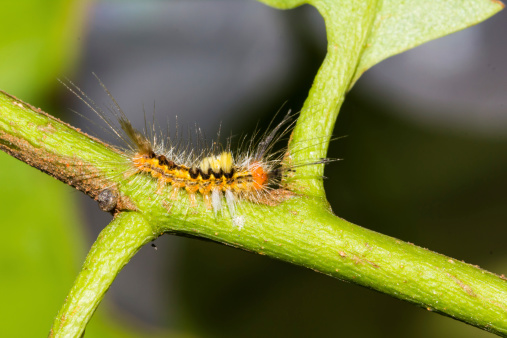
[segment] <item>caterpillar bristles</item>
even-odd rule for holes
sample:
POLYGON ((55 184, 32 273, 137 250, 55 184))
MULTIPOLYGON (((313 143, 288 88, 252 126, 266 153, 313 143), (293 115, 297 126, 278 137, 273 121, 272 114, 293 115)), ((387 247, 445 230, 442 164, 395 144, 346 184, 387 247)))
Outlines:
MULTIPOLYGON (((275 152, 274 148, 291 130, 295 123, 295 115, 289 111, 278 124, 262 136, 256 131, 252 137, 242 137, 238 151, 231 150, 231 136, 227 140, 225 146, 216 141, 209 144, 201 130, 196 128, 197 143, 195 148, 191 142, 183 142, 176 127, 176 138, 162 137, 154 119, 150 129, 145 125, 143 133, 134 128, 116 100, 99 78, 93 73, 113 103, 108 109, 112 119, 101 109, 78 87, 69 81, 63 84, 89 107, 110 129, 115 136, 125 145, 121 148, 113 147, 121 153, 126 169, 122 174, 124 179, 143 174, 157 181, 155 197, 170 212, 172 205, 167 199, 177 202, 180 191, 185 191, 188 196, 190 208, 197 209, 199 203, 195 196, 202 195, 203 210, 212 211, 216 217, 223 215, 226 208, 234 225, 241 229, 245 224, 245 220, 241 213, 242 202, 246 201, 267 205, 275 205, 293 194, 284 187, 290 173, 295 172, 299 167, 327 163, 334 160, 325 158, 311 159, 302 163, 291 163, 286 147, 275 152)), ((99 200, 106 209, 111 209, 111 192, 105 190, 99 200)), ((119 165, 105 160, 103 164, 106 177, 108 166, 119 165)), ((304 149, 298 149, 291 152, 300 151, 304 149)), ((80 177, 86 179, 92 177, 80 177)))

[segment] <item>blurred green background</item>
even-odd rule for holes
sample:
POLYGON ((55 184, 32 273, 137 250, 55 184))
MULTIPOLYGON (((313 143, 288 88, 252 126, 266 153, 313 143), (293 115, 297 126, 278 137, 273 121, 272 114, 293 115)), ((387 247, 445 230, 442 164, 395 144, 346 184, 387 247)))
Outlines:
MULTIPOLYGON (((137 127, 142 125, 144 105, 149 112, 155 101, 159 121, 173 121, 176 114, 182 126, 198 123, 208 135, 214 135, 222 120, 222 129, 238 134, 253 130, 257 121, 268 122, 285 100, 289 108, 299 109, 325 53, 325 32, 318 12, 307 6, 289 11, 278 11, 253 1, 158 1, 136 2, 28 1, 2 3, 0 50, 0 88, 77 126, 94 128, 69 112, 72 108, 94 119, 84 106, 56 81, 69 78, 100 104, 109 102, 90 72, 97 72, 137 127)), ((502 274, 507 272, 506 224, 507 180, 507 68, 505 64, 507 16, 503 12, 482 24, 389 59, 367 72, 348 96, 339 117, 334 136, 347 136, 331 143, 330 156, 344 159, 326 168, 328 198, 336 214, 352 222, 502 274)), ((157 249, 147 246, 127 265, 113 285, 86 332, 87 337, 200 336, 205 337, 267 336, 314 337, 482 337, 490 334, 364 288, 338 281, 305 269, 208 242, 165 236, 156 241, 157 249)), ((0 298, 0 337, 45 337, 94 238, 111 217, 78 192, 0 152, 0 298)), ((90 131, 108 139, 99 129, 90 131)))

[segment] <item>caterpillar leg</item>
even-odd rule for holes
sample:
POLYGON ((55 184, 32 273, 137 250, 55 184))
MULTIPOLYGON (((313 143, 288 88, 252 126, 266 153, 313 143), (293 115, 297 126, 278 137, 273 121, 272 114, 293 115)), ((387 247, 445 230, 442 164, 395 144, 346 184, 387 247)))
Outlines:
POLYGON ((213 209, 211 198, 210 194, 208 193, 204 194, 203 193, 203 198, 206 209, 209 210, 213 209))
POLYGON ((177 200, 178 198, 179 187, 173 185, 173 187, 169 198, 172 200, 177 200))
POLYGON ((191 207, 194 208, 197 206, 196 195, 196 194, 199 190, 197 183, 192 183, 194 184, 187 184, 187 186, 185 188, 189 196, 190 204, 191 207))
POLYGON ((157 188, 156 193, 159 195, 161 195, 166 184, 165 180, 163 178, 159 177, 159 179, 157 181, 157 188))
POLYGON ((189 195, 190 207, 195 208, 197 206, 196 195, 195 193, 189 193, 189 195))

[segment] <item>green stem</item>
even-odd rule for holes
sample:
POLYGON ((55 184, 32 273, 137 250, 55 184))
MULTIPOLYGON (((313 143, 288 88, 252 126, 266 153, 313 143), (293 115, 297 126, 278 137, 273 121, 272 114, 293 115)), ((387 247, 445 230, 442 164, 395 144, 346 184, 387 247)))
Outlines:
POLYGON ((54 337, 80 337, 84 331, 88 322, 108 289, 122 268, 142 246, 156 238, 150 226, 139 213, 125 212, 119 215, 101 232, 88 255, 82 269, 55 320, 49 336, 54 337))
POLYGON ((300 198, 284 203, 283 210, 252 210, 247 221, 248 225, 240 232, 227 225, 217 224, 213 222, 197 223, 187 218, 187 223, 171 223, 164 226, 164 231, 191 234, 300 265, 330 276, 365 286, 415 304, 430 311, 434 311, 498 334, 507 335, 507 282, 502 278, 479 268, 394 238, 358 226, 334 216, 319 199, 300 198))
MULTIPOLYGON (((377 0, 347 1, 339 1, 339 7, 335 1, 322 0, 324 1, 313 1, 313 5, 318 9, 325 21, 328 41, 327 53, 324 61, 319 70, 302 110, 301 115, 292 136, 291 146, 296 146, 306 150, 296 152, 293 156, 296 162, 311 158, 325 158, 338 113, 356 70, 357 61, 360 57, 373 22, 376 16, 377 0)), ((298 170, 302 177, 323 177, 324 165, 306 166, 298 170)), ((305 194, 325 196, 322 180, 314 180, 304 189, 305 194)))
MULTIPOLYGON (((94 246, 85 266, 56 322, 54 334, 59 333, 62 314, 67 318, 61 330, 71 327, 83 328, 116 274, 140 246, 164 232, 202 237, 306 267, 322 273, 368 287, 498 334, 507 336, 507 281, 482 269, 352 224, 333 215, 324 199, 313 197, 295 197, 277 206, 269 206, 244 203, 241 211, 245 218, 245 226, 241 231, 226 217, 215 218, 213 214, 191 208, 185 194, 181 193, 176 203, 155 194, 156 182, 148 177, 139 175, 129 185, 122 177, 123 167, 118 165, 117 172, 110 175, 116 180, 117 190, 139 211, 121 213, 94 246), (79 308, 70 306, 81 298, 85 302, 79 308), (95 284, 95 274, 105 277, 95 284), (68 318, 73 318, 71 326, 68 318), (92 257, 100 258, 96 262, 92 257)), ((79 155, 100 171, 104 158, 118 158, 117 153, 63 124, 28 107, 6 94, 0 94, 0 148, 24 160, 20 154, 30 153, 30 148, 38 149, 37 155, 44 159, 68 158, 70 149, 79 149, 79 155)), ((47 166, 45 170, 55 169, 60 176, 74 175, 73 166, 47 166)), ((33 156, 24 156, 30 160, 33 156)), ((198 203, 203 203, 199 196, 198 203)))
MULTIPOLYGON (((322 177, 322 166, 306 166, 297 171, 299 180, 295 190, 305 192, 276 206, 257 205, 243 202, 240 211, 246 222, 242 230, 232 224, 230 219, 192 208, 185 193, 181 192, 176 202, 166 196, 154 194, 157 189, 155 180, 141 174, 125 179, 125 160, 115 150, 44 114, 7 94, 0 94, 0 149, 79 189, 96 199, 107 186, 118 199, 116 205, 117 218, 103 232, 95 244, 67 300, 55 321, 52 335, 79 335, 116 275, 140 246, 164 232, 202 237, 307 267, 319 272, 368 287, 507 337, 507 281, 484 270, 352 224, 333 215, 325 199, 321 181, 312 177, 322 177)), ((325 156, 334 124, 346 91, 352 82, 376 13, 377 1, 315 0, 314 4, 324 17, 328 31, 328 54, 318 74, 293 135, 291 150, 298 148, 303 150, 293 152, 293 161, 298 162, 325 156)), ((290 1, 272 0, 285 6, 290 1)), ((204 204, 200 195, 197 203, 204 204)), ((292 5, 304 2, 295 0, 292 5)))

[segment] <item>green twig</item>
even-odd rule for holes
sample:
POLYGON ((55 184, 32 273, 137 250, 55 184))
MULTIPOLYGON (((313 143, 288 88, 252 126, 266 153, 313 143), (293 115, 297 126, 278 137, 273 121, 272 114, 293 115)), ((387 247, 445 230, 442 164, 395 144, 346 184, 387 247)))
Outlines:
MULTIPOLYGON (((325 201, 320 198, 304 197, 293 198, 277 206, 250 205, 244 211, 246 225, 241 231, 225 217, 214 218, 212 214, 201 212, 194 213, 184 195, 168 210, 165 199, 152 197, 157 185, 149 177, 137 177, 138 184, 126 184, 120 180, 116 183, 119 194, 130 203, 124 204, 136 206, 138 212, 124 212, 117 216, 139 220, 130 228, 122 222, 122 232, 114 225, 106 231, 109 242, 116 236, 134 241, 132 247, 96 244, 91 253, 109 261, 85 266, 72 292, 72 304, 81 303, 79 307, 64 306, 58 318, 83 318, 79 326, 83 328, 110 283, 127 260, 143 244, 164 232, 203 237, 219 242, 307 267, 319 272, 371 288, 499 334, 507 334, 507 282, 498 276, 478 268, 352 224, 333 215, 325 201), (88 294, 79 291, 84 284, 82 279, 96 275, 108 276, 100 282, 90 282, 88 294), (145 186, 142 190, 136 185, 145 186)), ((98 171, 104 158, 119 156, 109 148, 65 125, 30 108, 6 94, 0 94, 0 148, 34 165, 39 165, 31 160, 31 149, 44 160, 73 158, 77 153, 98 171)), ((74 177, 76 166, 60 165, 65 159, 42 168, 56 177, 74 177)), ((92 184, 88 184, 90 195, 99 195, 92 184)), ((97 186, 105 183, 102 179, 97 186)))
POLYGON ((140 213, 130 212, 123 212, 116 217, 100 234, 89 252, 81 271, 55 320, 49 336, 54 337, 79 337, 84 331, 89 320, 116 276, 123 267, 142 246, 156 238, 150 225, 145 221, 140 213))
MULTIPOLYGON (((154 194, 156 182, 148 177, 139 175, 132 179, 122 175, 125 169, 116 150, 52 118, 3 92, 0 96, 0 149, 97 199, 106 189, 113 197, 113 207, 118 216, 105 230, 92 249, 70 295, 59 314, 52 331, 55 336, 71 333, 76 336, 80 334, 117 273, 141 245, 165 232, 201 237, 310 268, 319 272, 371 288, 501 335, 507 335, 507 282, 502 278, 481 269, 413 245, 357 226, 335 216, 327 204, 320 180, 322 168, 310 166, 298 170, 299 184, 292 188, 305 194, 281 198, 284 202, 276 206, 256 205, 245 202, 241 212, 245 219, 245 226, 241 231, 229 219, 191 208, 184 192, 175 203, 163 196, 154 194)), ((317 138, 325 138, 330 135, 345 93, 357 76, 357 66, 367 46, 371 46, 371 32, 381 32, 384 17, 379 19, 378 13, 386 10, 393 1, 370 1, 313 1, 324 17, 328 31, 328 55, 317 77, 293 136, 293 145, 317 138)), ((295 161, 326 156, 327 142, 313 142, 305 150, 295 154, 295 161)), ((290 7, 302 1, 267 1, 290 7)))

